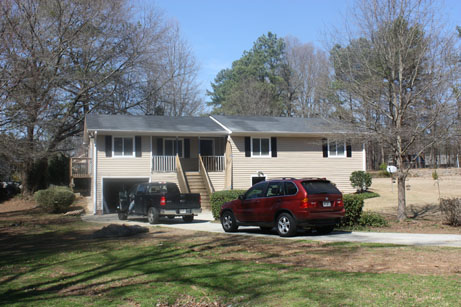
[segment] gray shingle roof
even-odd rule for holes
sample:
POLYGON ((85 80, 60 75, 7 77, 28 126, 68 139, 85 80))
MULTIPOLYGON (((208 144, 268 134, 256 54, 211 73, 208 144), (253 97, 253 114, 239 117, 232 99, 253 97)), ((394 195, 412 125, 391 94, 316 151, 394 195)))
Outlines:
POLYGON ((351 132, 351 129, 346 128, 344 124, 324 119, 314 118, 268 117, 258 116, 227 116, 215 115, 211 117, 180 117, 158 116, 134 115, 109 115, 89 114, 86 118, 86 127, 87 131, 114 132, 126 132, 185 135, 226 135, 230 133, 240 135, 254 133, 260 134, 281 135, 311 135, 338 134, 351 132))
POLYGON ((158 116, 134 115, 109 115, 89 114, 86 118, 86 128, 90 131, 103 131, 144 132, 149 133, 153 132, 158 133, 198 134, 223 135, 228 134, 226 130, 208 117, 180 117, 158 116))
POLYGON ((281 117, 244 116, 228 116, 214 115, 213 117, 219 122, 227 128, 232 131, 232 134, 238 134, 254 132, 255 133, 280 134, 321 134, 344 133, 351 132, 344 125, 333 121, 317 118, 303 118, 281 117))

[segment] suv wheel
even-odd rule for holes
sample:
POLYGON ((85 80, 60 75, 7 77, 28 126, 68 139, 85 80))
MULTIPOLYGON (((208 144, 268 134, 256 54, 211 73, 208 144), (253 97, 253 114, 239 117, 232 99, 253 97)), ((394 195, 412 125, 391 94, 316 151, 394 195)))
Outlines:
POLYGON ((148 221, 150 224, 154 224, 158 223, 159 219, 159 213, 158 209, 154 208, 155 207, 150 207, 148 211, 147 218, 148 216, 148 221))
POLYGON ((297 231, 297 227, 295 219, 289 214, 287 213, 281 213, 277 218, 277 223, 276 221, 277 226, 277 230, 278 234, 282 237, 290 237, 295 235, 297 231))
POLYGON ((238 226, 234 216, 232 212, 228 211, 226 211, 222 214, 221 219, 221 223, 223 228, 225 232, 236 232, 238 228, 238 226))

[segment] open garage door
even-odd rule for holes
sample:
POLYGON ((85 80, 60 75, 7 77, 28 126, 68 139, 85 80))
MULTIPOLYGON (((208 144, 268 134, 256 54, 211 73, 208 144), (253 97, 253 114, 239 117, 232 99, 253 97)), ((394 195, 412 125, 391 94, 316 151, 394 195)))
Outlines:
POLYGON ((119 200, 119 192, 131 189, 132 186, 139 183, 144 183, 149 182, 149 178, 103 178, 102 182, 103 188, 103 211, 105 214, 110 213, 115 213, 116 211, 119 200))

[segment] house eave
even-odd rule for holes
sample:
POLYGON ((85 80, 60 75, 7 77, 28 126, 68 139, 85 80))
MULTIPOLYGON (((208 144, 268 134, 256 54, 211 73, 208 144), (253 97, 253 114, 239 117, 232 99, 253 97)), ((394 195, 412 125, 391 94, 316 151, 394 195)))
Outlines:
POLYGON ((145 136, 178 136, 185 137, 204 136, 211 137, 209 136, 222 137, 226 136, 230 133, 224 131, 220 132, 212 131, 190 131, 186 132, 182 131, 150 131, 128 130, 117 130, 109 129, 111 130, 103 129, 88 129, 87 132, 97 131, 99 135, 118 134, 116 133, 123 134, 133 134, 145 136))

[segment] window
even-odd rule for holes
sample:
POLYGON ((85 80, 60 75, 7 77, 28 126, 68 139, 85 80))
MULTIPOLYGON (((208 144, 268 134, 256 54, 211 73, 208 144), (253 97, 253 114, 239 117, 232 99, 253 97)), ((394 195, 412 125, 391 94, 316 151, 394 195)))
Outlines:
POLYGON ((283 182, 271 182, 270 184, 269 182, 268 188, 266 193, 266 197, 281 196, 285 195, 284 194, 284 187, 283 182))
POLYGON ((114 137, 113 140, 113 156, 118 157, 133 157, 134 155, 134 138, 132 137, 114 137))
POLYGON ((252 178, 251 186, 252 184, 252 186, 262 181, 265 181, 266 180, 266 176, 262 176, 257 175, 253 176, 252 176, 251 180, 252 178))
POLYGON ((344 141, 329 141, 328 144, 328 157, 346 157, 346 146, 344 141))
POLYGON ((285 182, 285 187, 286 195, 293 195, 297 194, 298 190, 296 186, 293 182, 285 182))
POLYGON ((327 181, 303 181, 302 185, 308 194, 341 194, 341 193, 331 182, 327 181))
POLYGON ((251 142, 252 148, 252 157, 270 157, 271 149, 270 143, 270 139, 268 138, 252 138, 252 144, 251 142))
POLYGON ((178 145, 177 152, 179 157, 183 158, 183 139, 177 139, 177 141, 176 143, 176 139, 164 139, 164 155, 169 156, 175 156, 176 154, 176 144, 178 145))
POLYGON ((262 183, 257 184, 248 190, 246 194, 245 195, 245 199, 250 199, 262 197, 266 186, 267 184, 266 182, 262 182, 262 183))

